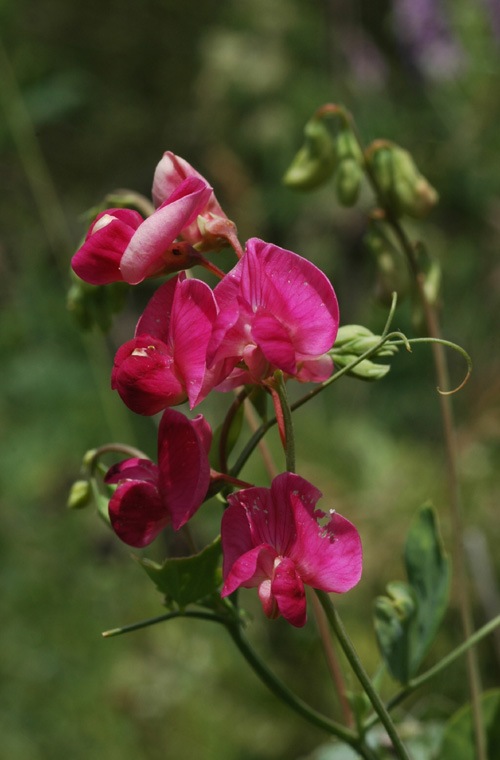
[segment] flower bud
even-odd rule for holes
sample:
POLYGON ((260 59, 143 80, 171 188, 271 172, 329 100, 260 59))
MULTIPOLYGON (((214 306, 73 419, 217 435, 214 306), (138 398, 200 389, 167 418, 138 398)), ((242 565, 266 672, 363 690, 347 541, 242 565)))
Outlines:
POLYGON ((283 178, 283 183, 292 189, 303 190, 311 190, 326 182, 332 176, 336 163, 336 155, 334 139, 322 120, 312 118, 306 125, 304 131, 305 141, 290 165, 283 178))
MULTIPOLYGON (((376 335, 366 327, 354 324, 352 325, 345 325, 339 328, 335 344, 334 351, 341 349, 345 350, 358 356, 374 347, 380 340, 380 336, 376 335)), ((384 343, 376 353, 377 356, 390 356, 397 352, 397 347, 388 343, 384 343)))
MULTIPOLYGON (((346 373, 347 374, 352 377, 367 381, 375 381, 383 378, 390 371, 390 365, 382 364, 377 364, 366 358, 346 373)), ((343 354, 341 357, 335 356, 335 364, 340 369, 350 364, 358 358, 356 355, 343 354)))
POLYGON ((78 480, 73 483, 67 501, 67 507, 70 509, 82 509, 89 505, 92 499, 92 493, 90 483, 86 480, 78 480))
POLYGON ((390 306, 392 302, 392 294, 397 291, 399 303, 405 298, 410 289, 410 278, 407 263, 402 253, 392 242, 385 224, 379 220, 371 218, 363 240, 364 243, 373 257, 377 268, 377 278, 375 292, 375 298, 381 305, 390 306))
POLYGON ((341 160, 335 174, 335 187, 338 200, 344 206, 349 207, 353 206, 357 202, 359 195, 363 173, 360 164, 352 157, 341 160))
POLYGON ((371 158, 372 170, 383 196, 395 214, 399 216, 404 214, 416 218, 425 217, 439 199, 438 193, 418 170, 410 153, 394 143, 385 142, 373 145, 371 158))
MULTIPOLYGON (((375 335, 367 328, 360 325, 346 325, 339 329, 334 347, 329 353, 338 369, 346 367, 367 351, 375 347, 381 340, 380 336, 375 335)), ((383 378, 389 371, 390 365, 378 364, 367 358, 348 371, 348 375, 367 381, 374 381, 383 378)), ((385 342, 372 356, 390 356, 397 352, 397 347, 385 342)))

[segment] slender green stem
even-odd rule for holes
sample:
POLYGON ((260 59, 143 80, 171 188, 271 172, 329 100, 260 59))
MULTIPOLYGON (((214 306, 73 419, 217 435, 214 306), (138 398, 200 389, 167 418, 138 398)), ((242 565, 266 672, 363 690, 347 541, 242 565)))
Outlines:
POLYGON ((243 390, 237 395, 227 413, 222 425, 219 442, 219 458, 220 472, 226 474, 227 472, 227 450, 228 438, 232 423, 238 411, 248 395, 248 390, 244 387, 243 390))
MULTIPOLYGON (((398 705, 412 693, 444 670, 499 626, 500 626, 500 615, 498 615, 471 635, 469 639, 457 647, 440 660, 438 663, 417 677, 411 679, 405 687, 391 698, 386 704, 386 708, 390 710, 398 705)), ((367 730, 378 721, 378 715, 373 715, 364 723, 367 730)))
POLYGON ((375 689, 352 644, 339 615, 329 596, 324 591, 316 590, 317 595, 325 611, 328 620, 333 631, 337 637, 347 659, 371 702, 374 709, 385 728, 392 742, 395 751, 400 760, 410 760, 410 757, 383 702, 375 689))
POLYGON ((180 618, 193 618, 207 620, 225 624, 226 620, 224 617, 208 612, 192 610, 183 612, 178 611, 147 619, 128 625, 117 628, 111 629, 102 633, 103 638, 108 638, 142 629, 168 620, 180 618))

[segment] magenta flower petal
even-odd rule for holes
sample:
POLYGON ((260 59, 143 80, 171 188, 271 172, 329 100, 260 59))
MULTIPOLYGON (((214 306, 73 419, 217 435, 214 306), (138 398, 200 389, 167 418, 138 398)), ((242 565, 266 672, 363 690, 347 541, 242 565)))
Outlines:
POLYGON ((210 467, 207 453, 205 449, 206 437, 199 434, 199 428, 178 411, 168 408, 164 413, 159 426, 158 446, 159 489, 163 499, 168 505, 174 529, 177 530, 189 520, 201 505, 210 484, 210 467))
POLYGON ((152 542, 157 536, 170 522, 170 517, 159 495, 157 486, 150 482, 144 481, 124 480, 118 487, 109 503, 109 513, 112 526, 118 537, 128 545, 140 548, 152 542))
POLYGON ((212 291, 206 283, 195 279, 186 279, 178 284, 173 302, 170 327, 171 343, 174 349, 176 365, 180 374, 184 378, 184 382, 191 409, 198 402, 206 368, 206 356, 208 343, 211 336, 213 324, 217 315, 217 308, 212 291))
POLYGON ((154 336, 160 339, 165 343, 169 343, 169 329, 174 299, 178 283, 186 277, 185 273, 181 272, 160 286, 155 292, 149 301, 142 315, 137 324, 135 332, 135 337, 146 335, 154 336))
POLYGON ((338 329, 339 316, 337 300, 330 281, 318 268, 306 259, 294 253, 254 238, 248 241, 246 247, 246 261, 247 271, 241 280, 241 291, 243 297, 256 306, 263 306, 280 320, 288 329, 296 351, 312 356, 322 354, 332 348, 338 329))
POLYGON ((126 209, 110 209, 99 214, 92 224, 87 234, 85 242, 72 258, 72 268, 81 279, 93 285, 100 285, 123 280, 119 267, 123 253, 143 220, 138 212, 126 209))
POLYGON ((288 333, 279 320, 270 313, 262 309, 256 313, 252 322, 251 335, 252 338, 261 350, 267 360, 274 366, 291 375, 296 374, 297 370, 295 352, 288 333))
POLYGON ((198 414, 191 422, 192 427, 194 428, 198 436, 207 455, 209 454, 213 437, 211 428, 209 424, 203 416, 204 415, 198 414))
MULTIPOLYGON (((154 176, 152 193, 155 206, 160 207, 170 196, 183 181, 190 177, 195 178, 203 182, 209 187, 209 184, 202 175, 197 172, 188 162, 167 150, 156 168, 154 176)), ((199 210, 198 214, 208 218, 212 215, 223 219, 227 219, 211 188, 210 193, 203 208, 199 210)), ((199 243, 203 237, 196 221, 192 220, 182 231, 182 238, 194 245, 199 243)))
POLYGON ((297 627, 301 627, 305 625, 307 617, 306 612, 306 599, 303 581, 297 571, 294 563, 291 559, 285 558, 276 567, 273 578, 271 582, 271 593, 275 600, 280 613, 293 625, 297 627))
POLYGON ((262 544, 247 552, 237 559, 231 568, 225 581, 221 594, 223 598, 231 593, 241 586, 247 588, 252 588, 260 585, 268 579, 272 571, 276 553, 272 546, 262 544))
POLYGON ((162 271, 164 265, 163 256, 170 248, 183 229, 193 221, 204 207, 211 192, 211 188, 204 182, 191 176, 147 219, 143 222, 131 239, 123 254, 120 265, 120 269, 123 279, 130 284, 137 284, 146 278, 162 271))
POLYGON ((166 408, 184 402, 187 397, 184 380, 177 369, 171 349, 159 339, 146 335, 141 335, 121 346, 115 357, 111 378, 111 388, 117 390, 125 404, 137 414, 152 415, 166 408))
POLYGON ((349 520, 337 514, 333 514, 328 525, 322 527, 314 520, 307 519, 303 513, 304 507, 298 497, 294 506, 297 529, 297 543, 291 555, 305 583, 311 587, 330 592, 343 593, 354 587, 360 580, 362 569, 362 551, 361 542, 358 532, 349 520))
POLYGON ((158 480, 158 468, 150 459, 133 458, 116 463, 110 468, 103 480, 109 484, 116 484, 123 480, 143 480, 151 483, 156 484, 158 480))

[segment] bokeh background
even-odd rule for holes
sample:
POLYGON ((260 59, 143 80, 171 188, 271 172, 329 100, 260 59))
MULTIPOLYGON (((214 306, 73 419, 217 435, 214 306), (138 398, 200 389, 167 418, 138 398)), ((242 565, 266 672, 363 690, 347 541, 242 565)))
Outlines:
MULTIPOLYGON (((372 197, 365 187, 357 210, 339 209, 331 184, 310 195, 293 194, 280 179, 301 142, 304 123, 323 102, 341 102, 353 112, 365 142, 384 136, 407 147, 442 198, 426 222, 408 225, 410 233, 425 240, 444 268, 442 332, 471 352, 474 374, 455 402, 476 627, 498 612, 500 435, 500 14, 496 0, 355 0, 222 0, 129 2, 2 0, 0 7, 0 177, 0 287, 3 301, 0 319, 1 533, 0 719, 1 755, 12 760, 115 760, 199 760, 306 758, 326 737, 282 708, 240 660, 225 633, 202 622, 177 621, 105 642, 100 631, 162 613, 161 599, 125 548, 90 511, 68 513, 64 504, 85 450, 112 440, 123 440, 155 454, 155 423, 130 414, 108 388, 111 360, 117 345, 131 336, 136 316, 151 292, 148 285, 132 297, 107 338, 96 332, 83 335, 66 306, 70 259, 86 229, 85 212, 115 188, 127 187, 149 195, 155 165, 167 148, 184 157, 211 181, 226 212, 237 222, 242 240, 255 235, 307 256, 330 275, 338 294, 343 323, 357 322, 379 331, 386 315, 373 297, 374 268, 361 242, 372 197)), ((364 537, 365 575, 356 590, 337 601, 361 655, 372 673, 379 662, 370 616, 371 602, 390 580, 403 577, 401 553, 411 514, 429 497, 439 510, 445 543, 451 547, 443 449, 430 354, 423 346, 409 356, 398 355, 387 379, 373 386, 346 379, 296 413, 300 472, 321 487, 331 505, 355 522, 364 537)), ((340 707, 328 681, 313 619, 303 631, 264 620, 254 594, 244 596, 253 617, 248 634, 280 675, 316 707, 338 717, 340 707)), ((463 662, 401 708, 416 718, 444 719, 466 700, 463 662)), ((428 660, 429 665, 460 640, 455 599, 428 660)), ((479 648, 485 686, 498 685, 500 646, 493 636, 479 648)), ((398 308, 395 325, 412 334, 409 306, 398 308)), ((216 511, 199 523, 200 533, 216 530, 216 511)), ((465 369, 461 360, 450 356, 453 379, 459 382, 465 369)), ((214 421, 228 401, 222 395, 214 412, 214 421)))

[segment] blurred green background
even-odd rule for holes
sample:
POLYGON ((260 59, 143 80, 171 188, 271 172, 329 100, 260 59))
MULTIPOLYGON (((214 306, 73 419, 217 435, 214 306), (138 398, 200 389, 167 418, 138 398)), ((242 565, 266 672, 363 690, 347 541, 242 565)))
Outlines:
MULTIPOLYGON (((429 219, 406 229, 425 240, 444 267, 442 333, 471 352, 474 376, 455 400, 466 526, 473 559, 476 627, 498 612, 500 441, 500 129, 500 14, 493 0, 443 2, 367 0, 347 4, 332 0, 223 0, 127 2, 2 0, 0 7, 0 174, 2 181, 0 220, 1 355, 0 424, 2 432, 1 503, 0 754, 10 760, 111 759, 244 760, 306 757, 326 736, 288 713, 262 687, 221 632, 202 622, 177 621, 113 640, 102 641, 100 631, 162 613, 161 599, 122 545, 91 512, 67 513, 65 501, 85 450, 118 438, 155 454, 155 423, 130 414, 109 389, 110 366, 116 345, 131 337, 137 315, 152 291, 148 284, 133 297, 105 340, 97 333, 83 337, 66 307, 70 259, 86 229, 83 213, 116 187, 130 187, 149 196, 154 167, 167 148, 184 157, 211 181, 227 214, 237 222, 242 240, 255 235, 307 256, 331 276, 339 298, 342 320, 380 330, 386 315, 373 299, 373 267, 360 242, 372 199, 366 187, 357 210, 339 209, 331 184, 310 195, 295 194, 281 185, 281 177, 300 144, 304 123, 323 102, 341 102, 353 112, 364 141, 385 137, 406 146, 442 197, 429 219)), ((421 346, 410 356, 398 356, 387 379, 370 386, 346 379, 296 414, 300 471, 322 489, 330 505, 357 523, 364 542, 365 571, 358 588, 337 601, 368 670, 376 670, 378 658, 370 616, 371 601, 390 580, 403 577, 401 553, 411 515, 427 497, 438 507, 446 545, 451 547, 444 459, 430 351, 421 346)), ((264 620, 254 593, 243 597, 255 617, 248 634, 280 675, 317 708, 339 717, 339 704, 327 678, 313 619, 303 631, 264 620)), ((466 698, 463 663, 401 708, 417 718, 449 716, 466 698)), ((430 664, 461 639, 455 600, 429 657, 430 664)), ((498 685, 500 645, 493 637, 479 647, 485 686, 498 685)), ((401 306, 394 324, 412 334, 408 305, 401 306)), ((229 401, 221 395, 215 411, 205 404, 202 411, 216 420, 229 401)), ((451 356, 453 381, 462 379, 463 361, 451 356)), ((270 442, 282 467, 275 436, 270 442)))

